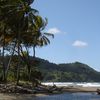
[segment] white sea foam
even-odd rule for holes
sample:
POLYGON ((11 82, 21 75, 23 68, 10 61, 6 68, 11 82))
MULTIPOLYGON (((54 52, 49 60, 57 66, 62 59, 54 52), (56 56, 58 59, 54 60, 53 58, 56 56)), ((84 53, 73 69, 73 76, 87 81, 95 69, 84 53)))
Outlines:
POLYGON ((77 87, 76 86, 89 87, 100 87, 100 83, 92 82, 93 83, 81 82, 82 83, 76 82, 44 82, 41 84, 52 86, 55 84, 57 86, 71 86, 75 87, 73 86, 77 87))

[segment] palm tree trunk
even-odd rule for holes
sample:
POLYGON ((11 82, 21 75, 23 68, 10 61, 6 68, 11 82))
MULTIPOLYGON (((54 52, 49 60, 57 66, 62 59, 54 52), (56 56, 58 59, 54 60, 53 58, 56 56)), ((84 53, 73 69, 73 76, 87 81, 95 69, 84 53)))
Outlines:
POLYGON ((10 67, 11 61, 14 54, 15 48, 17 43, 15 41, 15 44, 11 55, 6 69, 6 79, 7 79, 9 67, 10 67))
POLYGON ((2 54, 3 60, 3 81, 5 82, 6 81, 5 72, 6 71, 5 64, 5 59, 4 55, 5 51, 4 53, 5 49, 4 44, 3 46, 3 52, 2 50, 3 54, 2 52, 3 56, 2 54))
POLYGON ((18 86, 19 82, 19 70, 20 72, 19 67, 20 63, 18 62, 20 62, 19 55, 19 45, 18 48, 18 57, 17 70, 17 79, 16 83, 18 86))
POLYGON ((33 45, 33 58, 35 58, 35 53, 36 55, 35 47, 37 46, 33 45))
POLYGON ((17 71, 17 81, 16 83, 18 86, 19 82, 19 72, 20 72, 19 68, 20 62, 19 64, 20 60, 20 57, 19 59, 20 54, 19 43, 18 44, 18 58, 17 71))
POLYGON ((30 60, 29 51, 27 47, 24 48, 26 48, 28 59, 27 57, 28 63, 27 67, 28 69, 28 76, 29 80, 28 78, 29 82, 31 79, 31 67, 30 60))
MULTIPOLYGON (((5 71, 6 73, 5 61, 5 34, 4 33, 4 35, 3 42, 3 49, 2 53, 3 61, 3 81, 6 82, 5 71)), ((4 27, 4 32, 5 33, 5 28, 4 27)))
POLYGON ((18 47, 18 57, 17 70, 17 79, 16 83, 18 86, 19 82, 19 80, 20 74, 19 76, 20 72, 20 66, 19 68, 20 64, 20 34, 18 30, 18 39, 17 43, 18 47))

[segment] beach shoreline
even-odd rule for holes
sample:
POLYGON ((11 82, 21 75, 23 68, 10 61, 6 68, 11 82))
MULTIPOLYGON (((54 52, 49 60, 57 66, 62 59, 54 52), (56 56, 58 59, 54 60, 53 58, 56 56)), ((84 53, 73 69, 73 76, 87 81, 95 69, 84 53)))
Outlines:
MULTIPOLYGON (((30 100, 35 97, 40 97, 49 95, 53 95, 57 93, 41 93, 31 94, 27 94, 13 93, 0 93, 0 100, 29 100, 30 98, 30 100)), ((61 93, 69 92, 73 93, 73 92, 77 93, 75 92, 83 92, 87 93, 92 92, 96 92, 98 88, 98 87, 82 87, 78 86, 80 87, 63 87, 63 89, 61 93)), ((99 87, 99 88, 100 88, 100 87, 99 87)))
POLYGON ((86 87, 79 86, 75 87, 63 87, 63 92, 97 92, 97 89, 100 89, 100 87, 86 87))

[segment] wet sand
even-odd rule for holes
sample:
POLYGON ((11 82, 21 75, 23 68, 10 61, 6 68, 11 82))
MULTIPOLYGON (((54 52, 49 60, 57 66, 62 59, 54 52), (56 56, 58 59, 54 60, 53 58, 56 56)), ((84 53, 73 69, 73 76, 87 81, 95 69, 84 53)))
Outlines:
POLYGON ((80 87, 76 86, 78 87, 64 87, 63 91, 66 92, 96 92, 98 88, 99 90, 100 88, 100 87, 84 87, 78 86, 80 87))

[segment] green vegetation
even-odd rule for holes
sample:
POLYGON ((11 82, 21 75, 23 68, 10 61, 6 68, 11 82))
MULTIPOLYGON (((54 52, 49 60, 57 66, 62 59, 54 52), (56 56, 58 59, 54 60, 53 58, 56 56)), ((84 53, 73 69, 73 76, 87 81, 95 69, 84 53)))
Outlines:
POLYGON ((44 32, 44 30, 48 22, 46 17, 45 20, 39 15, 39 11, 31 7, 31 4, 35 1, 33 0, 0 0, 0 82, 5 82, 3 83, 10 82, 16 82, 16 84, 19 84, 19 81, 30 82, 32 82, 34 86, 38 84, 41 81, 65 82, 69 81, 78 82, 85 82, 100 81, 100 73, 98 72, 86 65, 78 62, 74 63, 66 64, 62 64, 56 65, 58 64, 49 63, 48 61, 40 59, 35 57, 35 49, 37 46, 42 47, 42 46, 50 44, 49 36, 50 37, 54 38, 54 35, 49 33, 44 32), (31 56, 29 51, 30 49, 33 50, 33 56, 31 56))
POLYGON ((62 64, 56 65, 58 64, 51 63, 45 60, 41 59, 40 58, 40 63, 41 61, 39 68, 43 74, 44 79, 42 80, 46 82, 48 81, 49 82, 99 82, 100 80, 100 72, 98 72, 87 65, 82 63, 77 62, 73 63, 66 64, 62 64))
POLYGON ((0 81, 5 83, 6 82, 10 80, 16 82, 16 84, 19 84, 19 80, 23 80, 30 81, 34 83, 37 83, 37 81, 41 80, 41 74, 39 70, 38 71, 35 64, 38 63, 34 58, 35 58, 35 47, 39 46, 41 47, 45 45, 50 44, 49 36, 54 37, 53 34, 48 33, 44 32, 44 30, 47 24, 48 23, 46 17, 45 20, 39 15, 39 11, 31 7, 31 4, 35 1, 33 0, 0 0, 0 60, 0 69, 1 67, 0 74, 0 81), (29 50, 32 49, 33 47, 33 58, 31 61, 29 50), (8 53, 8 57, 7 55, 8 53))
MULTIPOLYGON (((40 81, 49 82, 99 82, 100 80, 100 72, 98 72, 87 65, 82 63, 77 62, 73 63, 66 64, 62 64, 56 65, 58 64, 51 63, 46 60, 43 59, 30 57, 31 64, 34 65, 31 69, 31 76, 30 81, 32 81, 34 86, 35 86, 37 82, 42 82, 40 81)), ((10 68, 9 68, 7 80, 10 82, 15 82, 17 77, 16 75, 17 71, 16 67, 17 65, 18 55, 14 55, 12 58, 12 62, 10 64, 10 68)), ((23 60, 20 64, 20 80, 24 82, 28 82, 29 80, 27 66, 25 62, 23 60)), ((5 58, 6 64, 8 64, 10 56, 7 56, 6 54, 5 58)), ((0 76, 2 76, 2 66, 0 66, 0 76)), ((0 58, 0 63, 2 63, 2 55, 0 58)))

